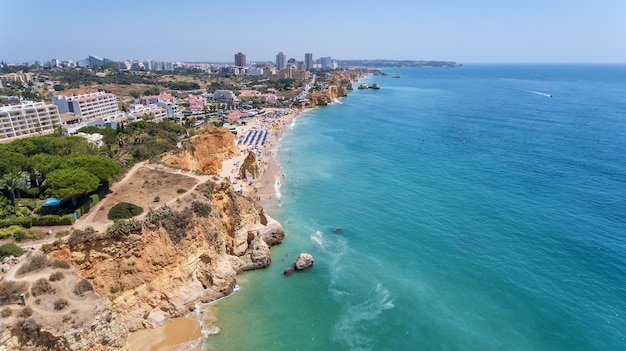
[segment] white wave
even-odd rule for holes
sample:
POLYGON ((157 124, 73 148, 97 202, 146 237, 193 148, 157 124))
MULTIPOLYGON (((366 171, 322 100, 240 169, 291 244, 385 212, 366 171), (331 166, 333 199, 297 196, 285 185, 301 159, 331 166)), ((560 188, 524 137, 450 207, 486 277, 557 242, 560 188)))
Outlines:
POLYGON ((339 319, 333 329, 333 339, 348 346, 349 349, 366 350, 370 350, 375 340, 367 334, 367 326, 374 321, 385 311, 395 307, 388 291, 379 282, 372 291, 369 298, 358 304, 350 306, 341 312, 339 319))
POLYGON ((320 231, 316 231, 315 233, 310 236, 312 237, 310 237, 313 242, 314 243, 321 248, 324 249, 327 247, 327 244, 324 237, 323 233, 320 231))
POLYGON ((333 103, 343 104, 342 103, 344 102, 342 102, 337 98, 336 97, 333 101, 333 103))
POLYGON ((281 184, 279 179, 280 177, 280 172, 279 175, 276 176, 274 186, 273 185, 275 192, 275 197, 278 199, 280 199, 282 195, 281 196, 280 190, 281 184))

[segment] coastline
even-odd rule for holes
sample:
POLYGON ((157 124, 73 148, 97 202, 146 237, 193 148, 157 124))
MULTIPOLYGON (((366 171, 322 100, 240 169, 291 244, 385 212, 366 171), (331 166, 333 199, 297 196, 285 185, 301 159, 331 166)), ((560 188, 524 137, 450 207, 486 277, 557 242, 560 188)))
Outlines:
MULTIPOLYGON (((244 195, 250 197, 263 208, 266 213, 269 208, 273 212, 280 207, 282 195, 279 190, 283 184, 282 170, 279 155, 282 139, 291 128, 292 130, 297 119, 312 112, 317 106, 305 108, 283 108, 267 109, 265 116, 256 117, 250 122, 237 127, 237 145, 239 153, 233 157, 223 161, 219 176, 230 180, 231 184, 244 195), (254 152, 256 157, 260 175, 257 179, 243 180, 238 178, 238 171, 249 152, 254 152), (263 129, 268 131, 266 142, 260 147, 251 148, 239 142, 253 129, 263 129), (278 118, 268 117, 279 114, 278 118)), ((168 323, 156 328, 134 332, 129 335, 128 344, 130 351, 142 351, 183 350, 201 351, 204 340, 210 335, 218 334, 219 330, 214 324, 217 320, 217 308, 213 305, 218 300, 196 306, 195 310, 184 316, 171 319, 168 323)), ((352 82, 357 83, 370 75, 365 73, 352 82)), ((335 99, 331 104, 340 103, 340 99, 335 99)))
MULTIPOLYGON (((274 209, 280 206, 280 202, 281 170, 278 155, 281 140, 287 131, 293 128, 292 124, 298 118, 314 110, 313 108, 297 109, 293 108, 281 116, 279 125, 272 121, 266 121, 274 124, 274 129, 268 134, 268 138, 263 148, 258 150, 260 155, 257 159, 260 175, 257 179, 253 179, 252 184, 235 178, 236 173, 244 159, 248 155, 248 151, 244 146, 238 145, 239 154, 223 162, 222 169, 219 175, 230 180, 235 188, 241 187, 243 194, 252 198, 266 210, 270 207, 274 209)), ((184 316, 173 318, 167 323, 152 329, 145 329, 130 333, 127 343, 129 351, 154 351, 179 350, 200 351, 204 340, 208 336, 219 332, 219 328, 213 325, 217 318, 216 308, 213 304, 219 300, 197 305, 195 310, 184 316)), ((263 127, 260 123, 254 122, 238 128, 238 135, 244 135, 253 128, 263 127)))

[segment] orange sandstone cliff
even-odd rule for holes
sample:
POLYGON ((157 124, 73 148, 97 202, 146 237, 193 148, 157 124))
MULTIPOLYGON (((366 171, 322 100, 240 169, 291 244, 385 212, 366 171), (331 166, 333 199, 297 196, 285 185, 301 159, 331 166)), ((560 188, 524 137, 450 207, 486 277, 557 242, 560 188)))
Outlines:
MULTIPOLYGON (((237 274, 244 271, 266 267, 271 263, 270 247, 283 241, 284 233, 280 224, 265 214, 262 208, 248 197, 238 194, 227 180, 214 177, 177 198, 177 211, 166 205, 150 210, 144 215, 134 219, 116 222, 103 233, 90 229, 76 230, 49 247, 49 259, 71 263, 71 271, 65 271, 64 284, 84 280, 94 289, 80 296, 70 290, 64 294, 69 300, 70 308, 58 311, 48 306, 45 297, 39 306, 33 305, 34 315, 18 320, 19 325, 0 327, 0 345, 7 350, 127 350, 127 336, 132 331, 157 326, 172 318, 184 315, 194 309, 197 303, 208 302, 230 294, 235 287, 237 274)), ((192 139, 193 145, 170 160, 171 164, 204 170, 212 170, 235 148, 231 133, 223 129, 207 128, 192 139)))

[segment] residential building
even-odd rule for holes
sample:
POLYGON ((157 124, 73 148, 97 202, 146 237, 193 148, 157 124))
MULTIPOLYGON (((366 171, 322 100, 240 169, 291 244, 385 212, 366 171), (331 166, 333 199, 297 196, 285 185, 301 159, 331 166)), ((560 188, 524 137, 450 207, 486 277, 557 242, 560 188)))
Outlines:
POLYGON ((195 113, 202 112, 204 107, 206 103, 206 99, 202 96, 189 94, 184 100, 189 104, 189 110, 193 113, 195 113))
POLYGON ((168 115, 166 109, 155 104, 150 104, 146 105, 140 104, 134 104, 129 106, 127 116, 128 120, 134 121, 137 120, 148 120, 157 122, 169 116, 168 115))
POLYGON ((58 109, 55 105, 49 104, 42 102, 24 102, 18 105, 4 106, 0 107, 0 142, 10 141, 15 139, 37 135, 54 133, 56 127, 60 126, 61 122, 58 109))
POLYGON ((9 73, 1 75, 0 76, 0 80, 7 82, 19 82, 24 83, 33 81, 33 77, 32 73, 25 73, 21 71, 20 71, 16 73, 9 73))
POLYGON ((213 101, 221 103, 233 103, 238 101, 238 99, 236 95, 232 91, 228 90, 217 90, 213 93, 212 97, 213 101))
POLYGON ((285 68, 278 71, 274 74, 269 75, 268 79, 273 80, 286 79, 305 80, 310 79, 310 72, 305 70, 300 70, 295 67, 290 65, 285 68))
POLYGON ((246 55, 240 52, 239 51, 236 55, 235 53, 235 66, 241 67, 245 67, 246 65, 246 55))
POLYGON ((176 104, 176 98, 170 94, 162 91, 159 95, 141 97, 140 100, 141 104, 146 105, 154 104, 166 110, 166 116, 171 118, 176 117, 180 117, 177 105, 176 104))
POLYGON ((321 64, 321 68, 327 70, 332 70, 333 68, 333 61, 331 57, 329 55, 328 57, 324 57, 320 58, 321 64))
POLYGON ((286 64, 286 56, 283 52, 279 52, 276 56, 276 68, 279 70, 285 68, 286 64))
POLYGON ((123 113, 119 109, 117 101, 117 97, 113 94, 100 91, 100 92, 91 93, 69 96, 53 96, 52 103, 57 106, 59 113, 63 114, 69 112, 73 113, 78 116, 80 122, 87 122, 93 119, 100 118, 104 120, 113 120, 117 118, 123 117, 123 113))
POLYGON ((105 64, 107 62, 112 61, 108 59, 90 55, 86 58, 77 62, 76 65, 79 67, 87 67, 92 68, 96 66, 101 66, 105 64))
POLYGON ((306 70, 310 70, 313 69, 313 54, 311 53, 305 53, 305 59, 304 61, 306 70))

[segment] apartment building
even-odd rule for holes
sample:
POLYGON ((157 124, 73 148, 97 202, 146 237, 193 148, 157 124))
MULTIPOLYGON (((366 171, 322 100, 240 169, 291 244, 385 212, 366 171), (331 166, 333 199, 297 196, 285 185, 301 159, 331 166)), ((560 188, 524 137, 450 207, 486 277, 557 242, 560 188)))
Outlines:
POLYGON ((138 104, 134 104, 129 106, 128 113, 127 115, 129 120, 133 121, 138 120, 148 120, 156 122, 160 121, 167 117, 167 112, 165 108, 157 106, 156 104, 150 104, 146 105, 138 104))
POLYGON ((178 109, 176 103, 176 98, 170 94, 162 92, 158 95, 148 96, 144 96, 140 98, 140 104, 147 105, 154 104, 165 109, 167 117, 180 117, 178 109))
POLYGON ((0 107, 0 142, 7 142, 16 139, 31 136, 49 134, 54 132, 56 127, 61 125, 58 109, 55 105, 49 104, 42 102, 23 102, 23 104, 0 107))
POLYGON ((87 122, 94 119, 113 120, 124 116, 118 107, 117 97, 113 94, 100 91, 100 92, 91 93, 69 96, 54 96, 52 100, 53 104, 57 106, 58 110, 61 114, 70 112, 75 114, 79 119, 80 122, 87 122))

